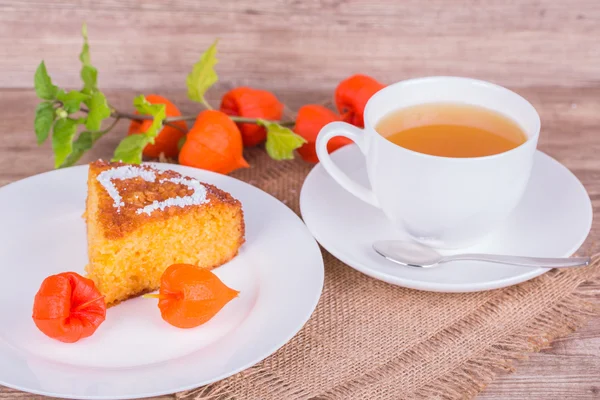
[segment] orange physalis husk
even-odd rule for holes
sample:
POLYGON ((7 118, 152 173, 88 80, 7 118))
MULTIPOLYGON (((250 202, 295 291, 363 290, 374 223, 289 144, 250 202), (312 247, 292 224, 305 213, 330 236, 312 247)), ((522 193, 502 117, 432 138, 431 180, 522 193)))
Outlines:
MULTIPOLYGON (((295 126, 293 130, 297 134, 303 137, 307 142, 297 150, 301 157, 306 161, 315 163, 319 161, 316 154, 315 143, 319 132, 328 123, 340 120, 340 116, 336 114, 332 111, 320 105, 313 105, 309 104, 302 107, 298 110, 295 126)), ((328 143, 327 149, 329 153, 336 150, 341 147, 351 143, 351 140, 344 137, 334 137, 328 143)))
POLYGON ((385 86, 369 76, 357 74, 350 77, 340 82, 335 91, 334 100, 339 113, 342 115, 342 120, 361 128, 364 127, 364 117, 363 115, 365 107, 368 101, 374 94, 385 86))
POLYGON ((70 343, 76 342, 83 338, 91 336, 105 319, 106 313, 106 304, 102 295, 95 286, 94 282, 74 272, 66 272, 50 276, 43 281, 40 288, 35 297, 32 316, 35 324, 45 335, 63 342, 70 343))
POLYGON ((174 264, 167 268, 161 278, 158 307, 164 320, 175 327, 184 328, 192 328, 205 323, 215 316, 225 305, 238 296, 239 292, 226 286, 216 275, 209 270, 188 264, 174 264))
MULTIPOLYGON (((249 118, 258 118, 275 121, 280 120, 283 114, 284 106, 273 93, 265 90, 260 90, 247 87, 239 87, 231 90, 224 95, 220 106, 220 110, 225 113, 232 116, 239 116, 249 118)), ((248 147, 257 145, 266 139, 266 129, 256 124, 246 123, 238 123, 244 145, 248 147)))
MULTIPOLYGON (((179 140, 184 136, 187 131, 187 125, 185 121, 176 121, 172 123, 179 128, 168 126, 164 126, 155 139, 155 143, 146 145, 143 151, 143 155, 148 157, 157 158, 162 154, 167 157, 172 158, 176 158, 179 152, 178 145, 179 140)), ((150 104, 165 104, 166 117, 182 116, 179 110, 172 102, 161 96, 152 94, 145 97, 150 104)), ((153 121, 151 119, 142 121, 132 120, 128 131, 128 135, 142 133, 148 130, 153 121)))
POLYGON ((195 167, 220 173, 227 174, 239 168, 245 168, 250 167, 243 157, 243 145, 240 131, 234 122, 224 112, 213 110, 205 110, 198 114, 196 121, 188 133, 179 155, 179 164, 195 167))

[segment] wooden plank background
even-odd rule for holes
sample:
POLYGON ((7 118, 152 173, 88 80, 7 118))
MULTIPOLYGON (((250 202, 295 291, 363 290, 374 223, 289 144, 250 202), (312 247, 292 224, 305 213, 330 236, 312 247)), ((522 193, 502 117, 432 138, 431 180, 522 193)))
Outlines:
MULTIPOLYGON (((31 89, 35 68, 43 58, 55 82, 62 87, 79 87, 80 24, 88 22, 93 64, 99 68, 100 86, 118 109, 128 108, 135 93, 159 92, 170 97, 189 114, 198 109, 185 98, 185 78, 191 66, 216 37, 220 38, 218 70, 221 80, 212 96, 215 102, 224 89, 243 84, 275 90, 292 110, 307 102, 320 102, 330 98, 337 81, 355 72, 368 73, 387 83, 419 75, 461 75, 489 80, 511 88, 526 96, 540 112, 543 123, 540 148, 568 166, 582 181, 593 199, 596 221, 600 216, 600 50, 600 2, 596 0, 488 0, 380 0, 237 0, 202 1, 186 0, 112 0, 40 1, 0 0, 0 185, 53 168, 49 144, 38 148, 34 143, 32 122, 36 99, 31 89)), ((555 342, 551 348, 520 362, 516 373, 500 377, 478 397, 482 399, 600 399, 600 318, 596 318, 578 332, 555 342)), ((123 121, 116 131, 101 141, 85 160, 109 156, 127 127, 123 121)), ((42 398, 0 387, 0 398, 42 398)), ((595 223, 587 247, 600 240, 600 226, 595 223)), ((600 300, 600 284, 587 287, 588 294, 600 300)))
POLYGON ((88 22, 93 61, 100 70, 101 88, 168 89, 184 88, 185 76, 202 51, 220 37, 220 74, 225 85, 250 84, 268 88, 309 88, 330 89, 342 78, 354 72, 368 73, 388 83, 409 77, 440 74, 462 75, 490 80, 512 87, 542 85, 574 87, 599 83, 600 48, 597 44, 600 30, 600 7, 597 0, 427 0, 222 0, 216 1, 172 0, 159 1, 119 0, 36 1, 1 0, 0 8, 0 87, 18 88, 31 86, 33 73, 40 59, 45 59, 52 75, 61 86, 79 86, 77 55, 82 42, 79 34, 82 21, 88 22))

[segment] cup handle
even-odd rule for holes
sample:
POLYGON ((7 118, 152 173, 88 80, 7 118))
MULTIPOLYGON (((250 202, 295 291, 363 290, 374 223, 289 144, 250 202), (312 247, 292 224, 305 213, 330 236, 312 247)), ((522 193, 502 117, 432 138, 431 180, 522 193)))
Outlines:
POLYGON ((339 168, 332 160, 327 149, 327 144, 333 137, 340 136, 348 138, 357 144, 362 153, 366 156, 367 148, 366 137, 364 131, 350 124, 343 122, 332 122, 323 127, 319 133, 315 145, 318 158, 324 168, 334 180, 349 192, 367 203, 379 208, 379 204, 375 196, 373 191, 368 189, 352 180, 343 172, 339 168))

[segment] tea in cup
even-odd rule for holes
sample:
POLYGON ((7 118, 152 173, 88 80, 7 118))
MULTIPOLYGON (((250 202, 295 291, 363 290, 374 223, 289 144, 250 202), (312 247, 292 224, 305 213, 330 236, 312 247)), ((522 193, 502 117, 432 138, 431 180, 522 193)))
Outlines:
POLYGON ((540 129, 540 118, 534 107, 520 95, 498 85, 473 79, 454 77, 429 77, 402 81, 388 86, 373 95, 367 104, 364 113, 365 128, 360 129, 343 122, 330 123, 321 130, 316 141, 317 154, 322 165, 337 183, 359 198, 380 209, 396 227, 408 233, 414 240, 436 248, 459 248, 473 245, 501 224, 509 216, 521 199, 529 180, 540 129), (327 151, 327 141, 336 136, 344 136, 354 141, 364 155, 371 189, 354 182, 335 165, 327 151))

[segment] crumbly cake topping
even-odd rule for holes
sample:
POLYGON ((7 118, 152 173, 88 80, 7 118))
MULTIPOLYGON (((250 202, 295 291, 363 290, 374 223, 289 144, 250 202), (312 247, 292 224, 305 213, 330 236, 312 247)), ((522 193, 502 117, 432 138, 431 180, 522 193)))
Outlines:
MULTIPOLYGON (((156 182, 156 173, 152 169, 139 167, 130 165, 124 165, 106 170, 97 175, 96 179, 103 187, 114 202, 113 206, 119 214, 121 207, 125 206, 122 196, 114 181, 119 180, 123 181, 131 179, 140 178, 147 182, 153 183, 156 182)), ((136 210, 136 214, 140 214, 144 213, 149 215, 154 211, 159 209, 163 211, 168 207, 179 207, 183 208, 187 206, 200 205, 208 202, 206 187, 196 180, 190 178, 180 177, 160 179, 159 183, 170 182, 176 184, 183 185, 190 189, 192 193, 185 196, 176 196, 159 201, 155 200, 150 204, 136 210)))
POLYGON ((88 201, 90 190, 96 194, 97 208, 94 214, 106 237, 116 239, 136 230, 140 226, 151 221, 163 220, 195 211, 199 208, 209 208, 223 205, 240 206, 240 202, 227 193, 214 186, 180 174, 172 170, 141 165, 132 165, 98 160, 90 164, 88 188, 88 201))

